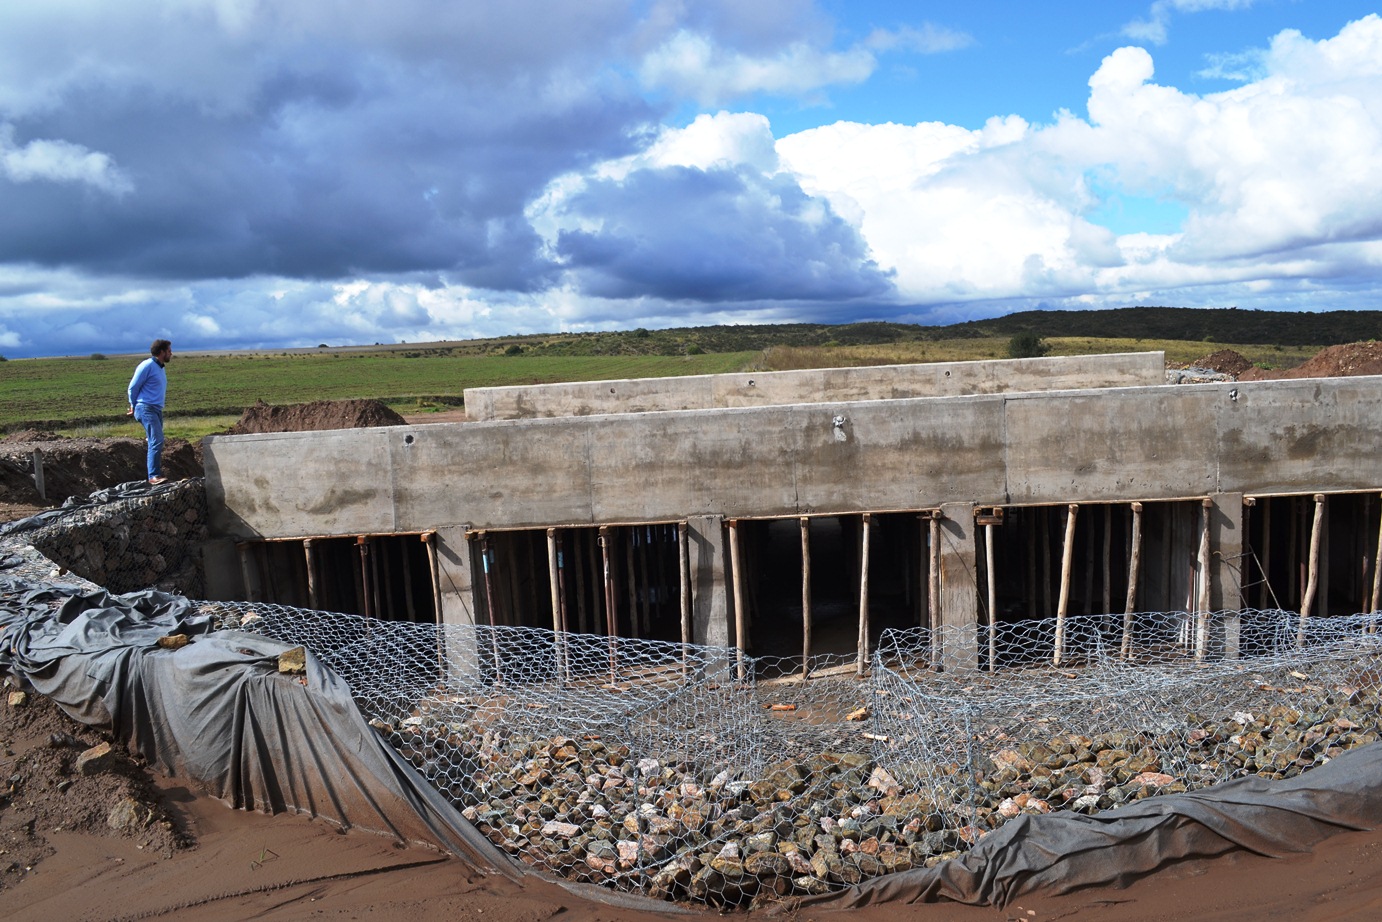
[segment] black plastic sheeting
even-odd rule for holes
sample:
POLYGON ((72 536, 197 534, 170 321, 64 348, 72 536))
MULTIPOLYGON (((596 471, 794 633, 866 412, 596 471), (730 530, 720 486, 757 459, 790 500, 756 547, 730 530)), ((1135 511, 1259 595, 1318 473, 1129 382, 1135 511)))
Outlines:
POLYGON ((441 846, 475 868, 518 879, 525 870, 493 846, 389 747, 361 716, 344 681, 307 652, 306 684, 278 672, 278 655, 292 647, 247 632, 219 631, 183 597, 152 591, 116 596, 103 592, 0 580, 0 668, 22 679, 83 723, 106 728, 139 754, 171 775, 196 780, 208 793, 238 807, 275 813, 287 810, 306 813, 341 825, 386 833, 401 841, 441 846), (160 649, 158 639, 173 634, 187 634, 193 641, 177 650, 160 649))
POLYGON ((0 524, 0 536, 16 535, 63 521, 74 513, 83 509, 106 505, 117 500, 137 498, 170 491, 187 481, 169 481, 159 485, 150 484, 143 479, 119 484, 93 492, 86 497, 71 496, 59 507, 45 510, 25 518, 0 524))
POLYGON ((1274 858, 1304 852, 1331 835, 1382 826, 1382 743, 1373 743, 1342 755, 1302 775, 1277 782, 1248 776, 1206 790, 1151 798, 1094 816, 1069 813, 1017 817, 979 841, 968 853, 930 869, 909 871, 867 881, 846 891, 808 901, 819 907, 845 909, 886 902, 930 902, 945 900, 981 905, 1005 906, 1019 896, 1039 892, 1053 895, 1090 887, 1122 887, 1176 860, 1216 856, 1237 848, 1274 858))
MULTIPOLYGON (((234 806, 273 812, 291 810, 447 849, 477 870, 502 873, 513 880, 532 872, 493 846, 383 741, 361 716, 344 682, 307 652, 306 685, 277 671, 277 655, 290 647, 249 632, 213 631, 210 619, 182 597, 151 591, 118 596, 0 579, 0 669, 21 678, 84 723, 106 727, 146 759, 174 775, 192 779, 234 806), (159 637, 187 633, 194 641, 176 651, 157 648, 159 637)), ((1238 847, 1270 857, 1305 851, 1331 834, 1382 826, 1382 742, 1357 749, 1301 776, 1276 783, 1249 777, 1200 792, 1155 797, 1095 816, 1068 813, 1018 817, 984 838, 965 855, 942 864, 870 880, 842 892, 802 901, 822 909, 847 909, 872 903, 949 901, 1002 907, 1021 895, 1124 885, 1178 859, 1215 856, 1238 847)), ((603 889, 566 883, 567 888, 589 899, 666 911, 675 907, 603 889)))

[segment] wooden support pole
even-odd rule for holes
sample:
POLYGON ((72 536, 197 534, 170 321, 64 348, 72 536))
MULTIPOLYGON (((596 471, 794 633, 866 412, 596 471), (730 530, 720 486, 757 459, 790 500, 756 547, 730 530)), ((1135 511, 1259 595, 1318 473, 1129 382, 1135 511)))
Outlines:
POLYGON ((393 584, 394 578, 394 571, 389 560, 388 547, 393 539, 372 539, 372 546, 374 550, 376 573, 380 575, 377 585, 377 594, 381 601, 378 608, 380 618, 394 616, 393 601, 395 597, 393 584))
POLYGON ((625 554, 626 588, 627 592, 629 616, 630 636, 636 639, 641 638, 638 599, 638 586, 635 569, 635 550, 634 546, 638 537, 637 526, 623 528, 625 554))
POLYGON ((564 602, 562 589, 561 564, 557 528, 547 528, 546 533, 550 598, 552 617, 552 629, 554 633, 554 654, 556 662, 556 670, 563 682, 567 680, 565 641, 564 632, 564 602))
MULTIPOLYGON (((435 546, 436 538, 435 532, 423 532, 419 537, 426 549, 433 604, 433 622, 440 627, 443 623, 439 571, 435 546)), ((449 681, 450 663, 449 639, 445 629, 441 628, 437 634, 438 643, 436 652, 439 675, 444 683, 449 681)), ((465 553, 469 554, 468 539, 465 553)))
POLYGON ((1355 537, 1355 546, 1359 564, 1359 578, 1357 583, 1359 599, 1355 612, 1366 612, 1370 599, 1368 585, 1371 575, 1371 560, 1368 554, 1367 541, 1367 527, 1370 520, 1372 498, 1371 494, 1364 494, 1361 508, 1355 503, 1351 505, 1353 524, 1351 530, 1355 537))
POLYGON ((1287 501, 1287 520, 1289 524, 1287 535, 1287 593, 1284 597, 1288 604, 1294 603, 1299 604, 1300 598, 1298 589, 1300 582, 1298 578, 1300 558, 1300 514, 1298 496, 1291 496, 1287 501))
POLYGON ((1043 603, 1042 612, 1043 617, 1049 618, 1053 608, 1053 601, 1051 571, 1051 523, 1045 509, 1043 509, 1041 552, 1042 596, 1043 603))
POLYGON ((941 623, 940 532, 940 517, 938 512, 933 512, 929 518, 928 529, 928 603, 931 663, 932 667, 938 669, 942 665, 943 645, 940 633, 941 623))
POLYGON ((368 537, 363 536, 357 536, 356 545, 361 577, 359 587, 364 617, 373 617, 375 612, 372 564, 368 537))
POLYGON ((1197 662, 1203 661, 1208 651, 1211 588, 1210 557, 1210 531, 1213 501, 1206 497, 1202 502, 1200 538, 1197 556, 1197 576, 1194 612, 1195 626, 1194 655, 1197 662))
POLYGON ((40 499, 46 501, 46 494, 45 477, 43 455, 42 450, 35 448, 31 452, 32 464, 32 476, 36 491, 40 499))
POLYGON ((589 537, 587 529, 582 529, 576 533, 574 542, 574 562, 578 619, 578 632, 583 633, 590 633, 591 629, 586 596, 586 573, 588 566, 587 555, 586 551, 589 537))
POLYGON ((1267 498, 1262 501, 1262 535, 1260 551, 1261 555, 1260 562, 1262 581, 1259 593, 1259 608, 1264 609, 1268 607, 1268 601, 1273 595, 1270 584, 1272 542, 1271 537, 1271 513, 1274 503, 1273 499, 1267 498))
POLYGON ((1319 578, 1319 563, 1322 527, 1325 508, 1325 494, 1314 494, 1314 513, 1311 527, 1306 588, 1302 601, 1297 641, 1298 647, 1304 647, 1308 619, 1311 615, 1319 578))
POLYGON ((651 526, 644 525, 634 527, 633 531, 638 540, 638 568, 640 584, 642 589, 639 599, 639 610, 642 621, 642 631, 644 636, 652 638, 652 629, 650 607, 652 592, 652 582, 649 578, 648 569, 648 546, 651 540, 651 526))
POLYGON ((1076 520, 1079 508, 1077 504, 1069 504, 1067 508, 1067 517, 1064 537, 1059 598, 1057 609, 1053 657, 1052 663, 1055 667, 1061 665, 1064 654, 1065 632, 1074 544, 1076 520))
POLYGON ((494 568, 493 557, 488 537, 484 532, 480 532, 480 545, 484 582, 486 593, 490 640, 495 673, 494 681, 496 685, 503 685, 502 661, 498 644, 495 589, 492 574, 494 568))
POLYGON ((987 583, 988 661, 988 670, 993 673, 996 669, 996 606, 997 602, 995 562, 995 533, 993 524, 986 524, 984 528, 985 542, 985 555, 987 583))
POLYGON ((443 623, 439 568, 436 547, 436 532, 427 532, 420 537, 426 546, 434 607, 434 621, 439 624, 443 623))
POLYGON ((398 545, 401 559, 401 576, 404 592, 405 609, 407 617, 410 622, 417 622, 415 595, 412 575, 413 571, 411 563, 414 552, 410 549, 411 545, 405 541, 401 541, 398 545))
POLYGON ((677 524, 678 564, 680 588, 679 596, 681 635, 683 647, 683 671, 685 675, 689 668, 689 647, 694 639, 694 630, 692 610, 688 522, 682 521, 677 524))
POLYGON ((307 581, 309 608, 320 610, 317 580, 317 571, 314 548, 312 539, 305 539, 303 543, 307 581))
POLYGON ((1083 556, 1084 570, 1084 590, 1082 595, 1084 602, 1083 614, 1094 615, 1094 579, 1096 558, 1095 553, 1095 541, 1096 537, 1093 517, 1091 516, 1089 522, 1089 526, 1084 530, 1087 537, 1086 543, 1088 550, 1083 556))
POLYGON ((1035 619, 1037 615, 1037 594, 1038 590, 1037 569, 1037 562, 1038 552, 1036 538, 1036 527, 1037 511, 1033 509, 1026 509, 1023 514, 1026 537, 1025 546, 1025 553, 1027 568, 1027 580, 1023 590, 1027 601, 1027 615, 1029 619, 1035 619))
POLYGON ((1140 577, 1142 538, 1142 518, 1143 508, 1141 502, 1133 502, 1131 506, 1132 516, 1130 557, 1127 588, 1125 601, 1121 653, 1122 658, 1126 660, 1131 658, 1134 621, 1133 617, 1136 611, 1138 582, 1140 577))
POLYGON ((869 594, 869 561, 871 549, 872 519, 871 515, 866 513, 862 517, 862 530, 860 563, 859 616, 856 667, 856 673, 862 677, 866 672, 870 649, 869 594))
MULTIPOLYGON (((1382 596, 1382 509, 1379 509, 1379 524, 1373 569, 1373 577, 1369 609, 1369 613, 1376 614, 1379 610, 1379 601, 1382 596)), ((1372 623, 1372 630, 1376 631, 1376 622, 1375 619, 1372 623)))
POLYGON ((1112 504, 1106 504, 1104 508, 1103 560, 1102 577, 1103 602, 1101 613, 1108 613, 1112 611, 1112 558, 1113 508, 1112 504))
POLYGON ((802 563, 801 592, 802 607, 803 661, 801 679, 803 683, 809 679, 812 642, 811 579, 810 520, 806 517, 799 518, 802 563))
POLYGON ((735 639, 737 676, 740 681, 746 679, 745 645, 747 641, 746 622, 743 597, 741 561, 737 520, 731 520, 727 523, 729 529, 735 626, 735 639))
POLYGON ((263 600, 259 590, 259 580, 252 557, 252 553, 249 542, 237 542, 236 547, 241 569, 242 579, 244 583, 246 599, 251 602, 258 602, 263 600))
POLYGON ((611 684, 617 684, 617 592, 613 576, 611 561, 612 552, 610 547, 611 535, 609 526, 601 526, 598 531, 598 541, 601 551, 606 622, 606 632, 608 640, 610 679, 611 684))
POLYGON ((557 543, 557 529, 549 527, 546 531, 546 539, 549 585, 550 606, 552 621, 552 629, 556 634, 562 631, 560 612, 561 608, 561 601, 559 587, 559 567, 557 543))

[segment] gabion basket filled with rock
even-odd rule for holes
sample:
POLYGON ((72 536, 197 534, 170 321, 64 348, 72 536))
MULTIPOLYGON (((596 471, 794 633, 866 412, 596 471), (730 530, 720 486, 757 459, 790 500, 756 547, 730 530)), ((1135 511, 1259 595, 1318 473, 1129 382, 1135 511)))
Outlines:
POLYGON ((566 878, 664 899, 731 907, 827 892, 899 870, 937 864, 1017 816, 1068 810, 1092 813, 1160 794, 1199 788, 1247 774, 1287 778, 1379 736, 1379 646, 1372 617, 1312 619, 1281 612, 1171 613, 1022 622, 958 631, 886 631, 866 671, 851 657, 816 657, 807 671, 787 660, 753 659, 734 649, 509 627, 423 625, 246 603, 203 603, 218 608, 220 624, 307 646, 346 681, 368 721, 493 844, 524 861, 566 878), (940 654, 967 647, 978 652, 972 668, 955 668, 940 654))

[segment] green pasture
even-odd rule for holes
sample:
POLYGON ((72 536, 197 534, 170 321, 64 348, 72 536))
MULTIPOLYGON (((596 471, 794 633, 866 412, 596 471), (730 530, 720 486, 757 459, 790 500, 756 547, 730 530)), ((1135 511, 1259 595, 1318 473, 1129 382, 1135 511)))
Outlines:
MULTIPOLYGON (((458 405, 467 387, 535 384, 570 381, 723 373, 742 369, 758 355, 754 352, 669 356, 647 355, 607 356, 463 356, 423 353, 410 358, 403 350, 266 353, 177 353, 169 367, 168 433, 183 438, 201 434, 206 422, 225 420, 206 431, 224 429, 258 400, 277 405, 326 400, 369 398, 412 412, 438 405, 458 405)), ((39 426, 67 433, 83 428, 86 434, 140 432, 126 417, 126 387, 140 356, 114 356, 102 359, 72 357, 12 360, 0 363, 0 430, 39 426)))
MULTIPOLYGON (((960 361, 1007 358, 1010 336, 989 336, 846 345, 772 345, 765 349, 685 354, 638 354, 636 348, 682 349, 682 342, 661 343, 655 334, 637 330, 585 342, 574 336, 552 343, 528 343, 518 355, 494 351, 518 348, 512 343, 466 344, 425 344, 269 352, 178 353, 171 364, 167 430, 171 436, 193 439, 226 429, 255 401, 283 405, 320 400, 374 398, 407 415, 458 406, 465 388, 479 387, 877 364, 960 361), (597 347, 615 354, 568 354, 561 349, 597 347)), ((126 417, 125 389, 140 355, 22 359, 0 362, 0 431, 42 427, 71 435, 141 435, 141 428, 126 417)), ((1163 351, 1169 365, 1185 365, 1220 349, 1232 348, 1263 368, 1292 368, 1315 354, 1320 347, 1213 343, 1200 341, 1082 337, 1046 337, 1050 356, 1163 351)), ((733 327, 711 328, 732 340, 733 327)))

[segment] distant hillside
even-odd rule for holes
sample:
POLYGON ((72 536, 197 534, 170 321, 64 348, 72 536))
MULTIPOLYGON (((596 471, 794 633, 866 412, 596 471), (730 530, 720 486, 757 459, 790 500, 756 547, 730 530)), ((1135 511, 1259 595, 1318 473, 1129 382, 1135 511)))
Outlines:
POLYGON ((1031 331, 1043 337, 1109 337, 1307 346, 1326 346, 1382 338, 1382 311, 1339 311, 1311 313, 1241 310, 1236 308, 1202 309, 1167 307, 1132 307, 1116 309, 1081 311, 1032 311, 933 329, 946 330, 948 336, 980 335, 995 336, 1031 331))
POLYGON ((765 350, 772 347, 799 347, 869 345, 1012 336, 1029 330, 1042 337, 1076 337, 1320 347, 1382 338, 1382 311, 1341 311, 1310 313, 1165 307, 1134 307, 1087 311, 1032 311, 938 327, 885 322, 864 322, 834 325, 802 323, 718 326, 608 332, 566 333, 510 337, 445 344, 443 351, 463 354, 505 350, 538 355, 678 355, 689 349, 717 353, 765 350))

